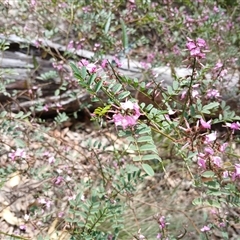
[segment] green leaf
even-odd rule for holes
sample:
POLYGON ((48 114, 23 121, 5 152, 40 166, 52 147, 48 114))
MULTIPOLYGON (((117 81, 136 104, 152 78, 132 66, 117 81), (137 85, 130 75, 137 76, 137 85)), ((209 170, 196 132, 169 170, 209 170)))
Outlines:
POLYGON ((125 92, 120 93, 117 98, 120 100, 124 99, 131 94, 130 93, 129 91, 123 91, 125 92))
POLYGON ((220 202, 216 200, 209 199, 205 201, 204 204, 208 205, 209 207, 209 205, 213 207, 220 208, 221 208, 221 206, 220 202))
POLYGON ((85 225, 85 223, 81 222, 77 222, 78 227, 84 227, 85 225))
POLYGON ((150 165, 146 164, 142 164, 142 166, 145 172, 150 176, 154 176, 154 171, 150 165))
POLYGON ((140 142, 138 143, 143 142, 152 142, 153 144, 153 140, 151 136, 141 136, 143 137, 139 137, 137 140, 137 142, 140 142))
POLYGON ((153 104, 149 104, 147 107, 146 106, 144 110, 148 112, 153 108, 153 104))
POLYGON ((80 216, 84 219, 88 218, 87 217, 87 214, 82 211, 76 211, 75 210, 74 215, 79 216, 80 216))
POLYGON ((75 222, 75 219, 67 218, 65 218, 66 222, 73 223, 75 222))
POLYGON ((209 182, 205 182, 204 185, 211 189, 219 189, 220 188, 220 184, 216 181, 207 181, 209 182))
POLYGON ((57 123, 61 123, 67 121, 69 118, 65 112, 61 113, 59 113, 54 119, 57 123))
POLYGON ((31 112, 27 112, 25 115, 21 116, 21 119, 24 119, 31 115, 31 112))
POLYGON ((200 175, 203 177, 206 178, 211 178, 215 176, 215 173, 212 171, 206 171, 200 175))
POLYGON ((94 92, 95 90, 96 94, 101 88, 103 83, 103 79, 99 81, 95 86, 94 92))
POLYGON ((158 155, 154 154, 149 154, 142 156, 142 158, 143 162, 145 160, 152 160, 156 159, 161 161, 161 159, 158 155))
POLYGON ((204 106, 203 106, 202 110, 207 111, 205 110, 210 110, 219 106, 221 104, 218 102, 213 102, 208 104, 204 106))
POLYGON ((93 84, 94 80, 95 80, 97 75, 95 73, 91 75, 88 81, 88 84, 89 86, 93 84))
POLYGON ((59 96, 60 92, 60 89, 56 89, 54 93, 55 96, 59 96))
POLYGON ((132 144, 129 146, 129 150, 138 151, 139 151, 139 147, 134 144, 132 144))
POLYGON ((128 173, 132 173, 140 170, 139 169, 139 168, 132 164, 130 164, 126 166, 126 172, 128 173))
POLYGON ((193 200, 192 203, 192 204, 196 206, 197 205, 202 205, 203 201, 202 202, 202 198, 197 198, 193 200))
POLYGON ((0 118, 4 118, 7 114, 7 111, 2 111, 0 114, 0 118))
POLYGON ((112 14, 110 13, 104 28, 104 32, 106 35, 109 31, 112 18, 112 14))
POLYGON ((208 190, 206 193, 206 195, 217 196, 222 196, 222 192, 221 191, 210 189, 212 190, 208 190))
POLYGON ((56 71, 49 71, 47 72, 42 74, 38 77, 36 78, 39 80, 43 81, 47 81, 51 79, 58 78, 59 76, 56 71))
POLYGON ((99 107, 94 110, 94 114, 95 114, 101 117, 103 116, 111 109, 111 105, 108 105, 103 108, 99 107))
POLYGON ((134 156, 133 159, 133 161, 142 161, 142 156, 134 156))
POLYGON ((81 69, 81 77, 83 81, 85 80, 87 73, 86 65, 85 67, 84 65, 81 69))
POLYGON ((72 62, 70 62, 70 67, 71 67, 75 78, 81 81, 83 80, 82 75, 79 68, 72 62))
POLYGON ((14 116, 14 118, 17 118, 15 119, 20 118, 24 115, 24 114, 23 110, 22 112, 21 110, 19 113, 14 116))
POLYGON ((24 142, 23 140, 19 138, 15 138, 14 140, 17 147, 18 148, 25 148, 26 146, 25 140, 24 142))
POLYGON ((136 132, 138 134, 142 134, 151 133, 151 128, 145 124, 140 124, 137 129, 136 132))
POLYGON ((146 83, 145 82, 141 82, 140 85, 141 90, 146 90, 146 83))
POLYGON ((152 151, 157 153, 156 146, 153 144, 147 144, 140 146, 139 150, 142 151, 152 151))
POLYGON ((127 29, 124 21, 122 20, 124 19, 120 19, 120 21, 122 29, 122 35, 123 33, 122 38, 122 43, 125 50, 128 48, 128 40, 127 29))
POLYGON ((122 85, 118 83, 114 85, 112 89, 112 91, 115 95, 116 94, 122 89, 122 85))
POLYGON ((177 81, 173 81, 173 89, 176 91, 177 90, 179 86, 179 82, 177 81))
POLYGON ((173 90, 171 86, 167 86, 167 90, 169 94, 169 95, 173 95, 173 90))

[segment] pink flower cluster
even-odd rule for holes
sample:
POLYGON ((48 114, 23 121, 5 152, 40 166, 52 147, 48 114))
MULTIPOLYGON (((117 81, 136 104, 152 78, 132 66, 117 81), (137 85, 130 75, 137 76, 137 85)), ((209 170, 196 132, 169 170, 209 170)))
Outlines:
POLYGON ((20 157, 18 158, 26 158, 26 151, 23 149, 18 148, 18 149, 15 150, 17 151, 14 151, 8 154, 8 155, 11 159, 13 162, 16 158, 20 157))
MULTIPOLYGON (((166 222, 166 220, 165 216, 161 216, 158 220, 159 227, 161 232, 164 232, 164 230, 167 226, 169 223, 166 222)), ((162 239, 163 235, 160 233, 158 233, 157 238, 158 239, 162 239)), ((165 238, 166 240, 169 238, 165 238)))
POLYGON ((186 45, 187 49, 190 51, 190 55, 193 57, 199 58, 200 59, 205 58, 205 53, 203 51, 206 47, 206 43, 204 39, 201 38, 197 38, 196 41, 192 40, 191 38, 187 38, 188 41, 186 45))
POLYGON ((226 127, 229 127, 232 131, 236 130, 240 130, 240 123, 238 122, 234 122, 232 123, 226 123, 226 127))
POLYGON ((132 127, 136 125, 137 123, 137 121, 141 114, 139 105, 130 101, 126 101, 126 102, 119 104, 121 105, 121 109, 124 110, 124 113, 115 113, 113 116, 113 120, 116 126, 122 126, 124 130, 125 129, 128 127, 132 127))
MULTIPOLYGON (((222 160, 220 156, 216 155, 216 152, 213 148, 214 143, 217 139, 216 132, 212 132, 212 133, 205 135, 205 139, 204 141, 205 147, 203 152, 198 153, 198 159, 197 163, 200 168, 204 170, 208 170, 207 162, 209 162, 209 164, 213 164, 217 167, 219 168, 223 168, 223 164, 222 160)), ((228 171, 224 171, 222 177, 223 175, 223 178, 231 177, 234 182, 236 179, 240 179, 240 163, 236 163, 234 166, 234 170, 230 172, 228 171)), ((200 121, 201 127, 205 129, 211 129, 211 119, 207 122, 203 119, 201 117, 200 121)), ((227 123, 226 126, 233 130, 232 131, 236 130, 240 130, 240 123, 236 122, 237 123, 227 123)), ((220 153, 224 153, 228 145, 228 143, 222 143, 224 144, 220 145, 218 150, 220 153)))
POLYGON ((96 64, 92 63, 89 63, 89 61, 85 59, 82 59, 82 60, 78 62, 78 66, 81 67, 85 66, 86 68, 89 72, 89 73, 93 74, 91 73, 95 73, 100 69, 96 64))

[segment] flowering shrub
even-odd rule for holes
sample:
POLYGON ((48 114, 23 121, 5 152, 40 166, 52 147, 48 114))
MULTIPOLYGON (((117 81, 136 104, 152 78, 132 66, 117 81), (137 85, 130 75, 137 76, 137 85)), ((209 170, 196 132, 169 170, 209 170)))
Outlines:
MULTIPOLYGON (((239 60, 236 54, 239 48, 239 3, 235 1, 173 1, 169 0, 157 1, 134 0, 92 1, 38 1, 19 1, 15 9, 15 2, 5 1, 0 6, 8 20, 1 28, 1 32, 7 35, 14 33, 29 39, 36 39, 35 46, 44 57, 46 51, 52 56, 53 71, 42 76, 37 80, 44 81, 60 76, 61 86, 55 92, 56 97, 67 89, 85 89, 98 106, 91 115, 94 121, 101 123, 97 135, 106 135, 107 139, 93 140, 91 134, 82 135, 81 142, 73 138, 74 145, 63 139, 64 131, 55 137, 53 129, 35 124, 44 120, 34 118, 34 110, 10 115, 5 110, 0 113, 1 152, 5 156, 1 160, 1 185, 5 193, 7 184, 23 196, 28 193, 20 191, 28 185, 31 198, 24 210, 20 208, 21 218, 12 215, 4 200, 0 216, 5 216, 2 226, 11 218, 12 232, 7 234, 18 238, 30 233, 32 229, 38 230, 39 239, 60 238, 66 233, 68 239, 212 239, 216 236, 225 239, 236 239, 240 233, 233 225, 239 223, 239 188, 240 170, 239 155, 233 146, 239 141, 237 134, 240 128, 239 110, 227 102, 229 94, 238 97, 238 88, 229 84, 239 66, 239 60), (125 66, 121 60, 128 59, 131 72, 131 61, 134 57, 140 61, 143 72, 141 78, 135 77, 135 70, 130 77, 123 74, 121 70, 125 66), (68 50, 60 57, 42 45, 42 38, 60 41, 68 50), (92 59, 78 59, 75 53, 82 48, 93 51, 92 59), (171 70, 171 79, 166 75, 157 72, 155 67, 168 65, 171 70), (180 77, 175 71, 175 67, 185 67, 190 71, 180 77), (65 77, 64 65, 70 58, 72 71, 65 77), (117 137, 104 131, 112 128, 119 135, 117 137), (20 177, 24 187, 14 184, 20 177), (118 145, 124 140, 126 144, 122 148, 118 145), (231 233, 231 225, 235 229, 236 233, 231 233), (106 54, 113 54, 111 60, 106 54)), ((57 114, 53 125, 58 127, 67 122, 69 118, 59 100, 55 107, 57 114)), ((2 77, 6 72, 1 74, 0 89, 5 95, 15 100, 18 92, 12 93, 6 92, 6 84, 10 82, 2 77)), ((50 105, 39 102, 36 108, 48 112, 50 105)), ((34 86, 27 91, 32 98, 38 87, 34 86)), ((5 51, 9 46, 5 43, 0 43, 1 50, 5 51)), ((11 200, 20 197, 14 195, 11 200)))
MULTIPOLYGON (((203 51, 206 46, 205 40, 200 38, 194 40, 187 38, 187 47, 193 62, 192 67, 193 67, 192 76, 185 76, 190 79, 186 89, 186 83, 182 86, 179 78, 175 80, 172 87, 168 86, 167 92, 162 92, 162 97, 165 108, 169 109, 168 112, 178 112, 178 116, 172 119, 168 114, 163 114, 163 109, 142 103, 139 106, 136 99, 131 99, 130 92, 122 89, 123 84, 113 91, 112 84, 108 84, 109 72, 99 77, 105 79, 105 84, 93 81, 86 87, 90 89, 101 89, 109 96, 108 103, 117 102, 119 107, 112 103, 105 112, 105 114, 113 112, 112 119, 116 127, 121 126, 123 130, 121 136, 131 136, 130 145, 130 149, 135 150, 139 156, 132 158, 136 161, 141 161, 143 169, 150 175, 155 174, 151 166, 144 161, 158 159, 161 166, 162 160, 158 153, 152 133, 156 132, 160 134, 160 138, 165 137, 172 141, 176 150, 181 156, 197 189, 206 189, 206 195, 196 199, 192 202, 195 206, 200 204, 221 209, 225 205, 229 204, 229 199, 238 199, 237 189, 239 174, 238 162, 234 162, 226 164, 227 150, 228 143, 218 139, 217 132, 212 130, 212 122, 222 120, 222 127, 226 127, 232 130, 232 134, 240 128, 238 122, 229 123, 230 119, 223 120, 218 118, 217 112, 221 111, 221 105, 218 98, 214 96, 215 102, 209 98, 201 101, 204 97, 204 92, 199 88, 200 84, 198 83, 204 80, 197 76, 197 63, 204 70, 205 66, 200 61, 207 57, 203 51), (147 130, 150 134, 139 138, 138 125, 147 130), (170 97, 177 95, 183 102, 182 107, 179 108, 179 103, 170 97), (211 114, 213 118, 208 121, 204 119, 209 116, 210 111, 216 113, 215 117, 211 114), (193 172, 196 167, 194 158, 197 157, 197 174, 193 172), (118 100, 119 96, 125 100, 125 103, 118 100), (138 119, 141 115, 144 116, 145 120, 138 119), (229 187, 234 191, 228 191, 229 187)), ((90 70, 86 76, 85 72, 87 69, 83 67, 79 70, 73 63, 72 65, 74 75, 82 86, 86 86, 92 75, 90 70)), ((159 219, 160 229, 165 234, 159 233, 156 238, 163 239, 169 235, 166 231, 166 226, 164 216, 159 219)), ((126 81, 129 87, 133 86, 137 87, 139 83, 135 80, 131 81, 123 76, 120 83, 124 84, 126 81)), ((215 228, 213 224, 211 227, 205 225, 200 229, 205 235, 211 232, 215 228)), ((235 121, 240 118, 233 114, 230 121, 235 121)), ((151 98, 152 90, 144 94, 151 98)), ((98 98, 98 92, 92 93, 94 98, 98 98)), ((96 117, 100 120, 104 116, 100 114, 96 117)), ((118 77, 114 80, 118 83, 118 77)), ((112 73, 117 76, 116 72, 112 73)))

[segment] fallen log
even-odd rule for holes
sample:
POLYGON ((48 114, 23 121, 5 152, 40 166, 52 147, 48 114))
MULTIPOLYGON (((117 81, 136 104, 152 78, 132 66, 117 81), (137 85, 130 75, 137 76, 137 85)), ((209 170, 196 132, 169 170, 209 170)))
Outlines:
MULTIPOLYGON (((9 48, 4 51, 0 51, 0 82, 1 84, 0 101, 2 108, 12 112, 17 112, 21 110, 27 111, 34 108, 34 112, 47 115, 55 113, 59 110, 69 112, 78 111, 82 106, 91 103, 90 96, 86 91, 75 85, 70 87, 63 82, 70 76, 70 69, 68 63, 64 57, 65 53, 71 54, 72 58, 77 57, 80 59, 92 59, 94 56, 94 52, 81 49, 79 50, 68 49, 65 47, 47 40, 41 40, 41 46, 36 45, 37 40, 28 40, 14 35, 6 36, 0 34, 0 40, 9 43, 9 48), (63 70, 58 73, 54 67, 54 58, 63 61, 63 70), (41 77, 48 74, 50 75, 45 80, 41 77), (45 112, 42 106, 47 106, 48 110, 45 112)), ((238 90, 239 88, 239 73, 232 73, 223 78, 221 88, 224 89, 222 97, 234 110, 238 110, 240 105, 238 90)), ((117 70, 119 74, 132 78, 144 79, 144 70, 142 66, 139 62, 125 58, 120 58, 121 65, 117 70)), ((171 85, 174 79, 171 67, 159 67, 152 69, 156 77, 156 81, 161 82, 165 85, 171 85)), ((187 68, 174 68, 174 74, 178 77, 185 77, 191 74, 192 70, 187 68)), ((110 62, 114 62, 114 56, 106 55, 104 58, 110 62)), ((138 97, 140 101, 149 101, 140 93, 138 97)), ((207 74, 205 77, 210 80, 211 75, 207 74)))

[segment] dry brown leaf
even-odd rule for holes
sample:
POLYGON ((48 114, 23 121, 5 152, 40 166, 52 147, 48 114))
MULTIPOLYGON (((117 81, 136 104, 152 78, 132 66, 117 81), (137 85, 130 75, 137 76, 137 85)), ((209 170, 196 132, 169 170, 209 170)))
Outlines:
POLYGON ((22 224, 23 224, 23 220, 19 218, 18 218, 10 211, 10 207, 6 207, 0 214, 0 215, 5 221, 11 225, 15 225, 18 226, 22 224))
POLYGON ((9 179, 5 184, 6 187, 11 188, 15 187, 15 186, 19 185, 19 184, 21 180, 21 176, 19 171, 17 171, 13 173, 8 176, 9 179))

